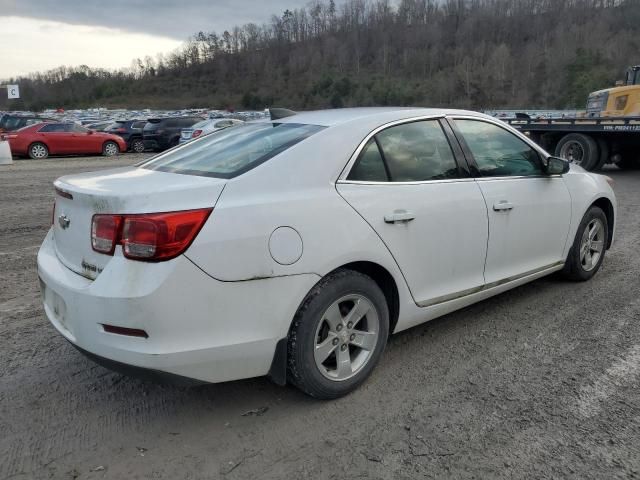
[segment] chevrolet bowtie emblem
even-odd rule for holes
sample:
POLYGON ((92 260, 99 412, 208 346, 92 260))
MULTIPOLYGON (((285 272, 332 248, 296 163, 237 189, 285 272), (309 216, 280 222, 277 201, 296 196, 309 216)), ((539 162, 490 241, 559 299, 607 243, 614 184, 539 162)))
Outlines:
POLYGON ((58 222, 60 226, 63 230, 68 228, 70 224, 70 219, 65 215, 63 214, 58 217, 58 222))

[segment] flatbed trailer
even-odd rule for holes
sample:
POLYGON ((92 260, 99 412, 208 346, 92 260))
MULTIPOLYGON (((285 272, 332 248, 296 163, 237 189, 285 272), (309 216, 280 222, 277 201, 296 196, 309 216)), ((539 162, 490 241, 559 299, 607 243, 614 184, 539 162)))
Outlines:
POLYGON ((526 118, 525 114, 512 119, 504 119, 505 122, 529 136, 537 143, 548 151, 581 165, 588 170, 595 171, 601 169, 606 163, 614 163, 624 169, 640 168, 640 117, 586 117, 543 119, 526 118))

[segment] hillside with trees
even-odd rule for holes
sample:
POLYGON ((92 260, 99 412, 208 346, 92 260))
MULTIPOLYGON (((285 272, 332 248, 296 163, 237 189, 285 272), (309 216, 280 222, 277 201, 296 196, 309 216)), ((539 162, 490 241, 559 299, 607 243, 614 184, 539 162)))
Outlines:
POLYGON ((130 68, 117 71, 96 70, 85 67, 63 67, 9 81, 20 83, 23 100, 11 103, 0 99, 0 109, 31 109, 105 106, 136 108, 228 107, 254 109, 275 105, 300 109, 378 105, 411 105, 471 108, 584 108, 588 92, 613 85, 629 64, 640 63, 640 3, 636 0, 400 0, 348 0, 344 2, 314 0, 305 8, 286 11, 262 25, 250 24, 234 27, 222 33, 200 31, 175 52, 134 60, 130 68))

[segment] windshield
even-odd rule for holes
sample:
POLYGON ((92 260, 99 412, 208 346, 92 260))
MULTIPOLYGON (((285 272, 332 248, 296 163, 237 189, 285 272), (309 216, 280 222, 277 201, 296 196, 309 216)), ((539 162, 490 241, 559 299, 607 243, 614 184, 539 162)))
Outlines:
POLYGON ((140 165, 143 168, 168 172, 223 178, 233 178, 257 166, 326 127, 316 125, 267 123, 256 123, 243 125, 219 131, 188 143, 181 147, 170 151, 140 165))

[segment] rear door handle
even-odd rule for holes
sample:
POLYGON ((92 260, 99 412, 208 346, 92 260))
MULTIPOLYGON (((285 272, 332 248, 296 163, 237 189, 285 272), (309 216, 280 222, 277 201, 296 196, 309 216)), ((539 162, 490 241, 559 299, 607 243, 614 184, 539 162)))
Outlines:
POLYGON ((508 211, 513 210, 514 206, 513 204, 505 200, 495 203, 493 207, 494 211, 508 211))
POLYGON ((411 212, 404 210, 396 210, 392 214, 386 215, 385 214, 384 221, 389 224, 403 223, 407 223, 415 219, 415 215, 411 212))

